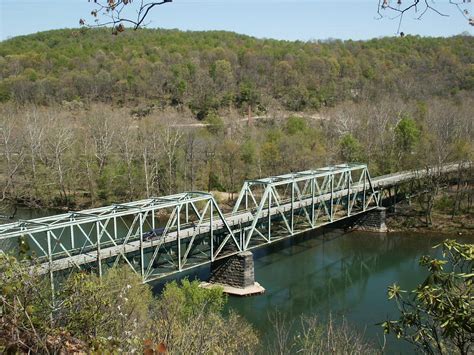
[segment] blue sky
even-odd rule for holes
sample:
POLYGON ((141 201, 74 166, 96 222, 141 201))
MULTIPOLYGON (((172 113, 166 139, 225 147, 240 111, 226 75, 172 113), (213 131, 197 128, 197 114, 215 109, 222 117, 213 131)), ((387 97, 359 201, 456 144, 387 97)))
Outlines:
MULTIPOLYGON (((331 1, 311 0, 173 0, 173 2, 157 8, 149 18, 151 22, 147 27, 177 28, 183 30, 227 30, 263 38, 273 38, 291 40, 307 40, 332 38, 349 39, 364 39, 396 35, 398 21, 388 19, 376 20, 377 0, 335 0, 331 1)), ((91 19, 90 12, 93 6, 86 0, 0 0, 0 41, 14 36, 52 29, 77 27, 80 18, 91 19)), ((406 15, 403 24, 402 31, 409 34, 416 34, 424 36, 449 36, 465 32, 474 34, 474 30, 454 7, 449 5, 447 0, 440 0, 436 2, 438 9, 449 14, 449 17, 442 17, 433 13, 427 13, 422 21, 416 20, 413 14, 406 15)))

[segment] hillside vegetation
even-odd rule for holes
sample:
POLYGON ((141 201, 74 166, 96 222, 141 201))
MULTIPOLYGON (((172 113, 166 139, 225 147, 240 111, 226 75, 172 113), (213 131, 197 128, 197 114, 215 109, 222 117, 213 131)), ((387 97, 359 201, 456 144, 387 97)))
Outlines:
POLYGON ((79 100, 131 105, 144 101, 159 107, 188 107, 199 118, 204 118, 210 111, 231 107, 246 110, 250 104, 255 112, 263 112, 275 104, 291 111, 315 110, 349 100, 375 100, 388 95, 421 100, 436 96, 449 96, 461 91, 471 91, 474 87, 474 37, 462 36, 447 38, 423 38, 417 37, 385 38, 368 41, 348 41, 294 42, 254 38, 227 32, 183 32, 175 30, 145 30, 125 32, 119 36, 112 36, 108 30, 57 30, 14 38, 0 43, 0 101, 12 100, 21 103, 49 104, 56 102, 79 100))
POLYGON ((474 38, 467 36, 444 38, 384 38, 365 42, 337 41, 308 43, 258 39, 226 32, 189 32, 154 30, 129 31, 114 37, 106 30, 61 30, 14 38, 0 43, 0 170, 0 203, 77 208, 192 190, 218 190, 232 198, 244 180, 319 167, 335 163, 356 161, 368 163, 372 175, 474 158, 472 107, 474 103, 474 38), (254 116, 253 125, 243 119, 250 109, 254 116))

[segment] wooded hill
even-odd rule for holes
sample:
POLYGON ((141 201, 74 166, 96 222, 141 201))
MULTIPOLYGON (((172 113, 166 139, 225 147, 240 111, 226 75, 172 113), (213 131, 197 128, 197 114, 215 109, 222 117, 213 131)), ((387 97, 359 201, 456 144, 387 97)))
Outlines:
POLYGON ((433 96, 448 96, 463 91, 473 91, 474 84, 474 36, 459 36, 448 38, 397 37, 376 39, 368 41, 339 41, 295 42, 256 38, 223 31, 199 32, 185 32, 174 30, 151 30, 127 31, 115 37, 106 29, 70 29, 51 31, 13 38, 0 43, 0 101, 28 102, 43 105, 66 101, 103 102, 129 106, 145 103, 160 107, 172 106, 189 108, 197 118, 204 119, 209 112, 226 108, 236 108, 245 112, 250 104, 254 112, 261 113, 270 107, 278 106, 290 111, 315 110, 349 100, 377 100, 381 97, 390 95, 422 101, 433 96))
POLYGON ((192 190, 218 190, 230 197, 239 190, 243 180, 308 169, 343 162, 366 162, 373 175, 464 160, 474 160, 472 108, 474 104, 474 39, 467 36, 447 38, 386 38, 364 42, 342 41, 308 43, 258 39, 226 32, 189 32, 154 30, 127 31, 117 36, 103 30, 61 30, 14 38, 0 43, 0 151, 0 207, 4 203, 75 208, 100 205, 192 190), (262 118, 249 123, 242 119, 249 107, 262 118), (195 118, 204 120, 205 125, 196 125, 195 118))

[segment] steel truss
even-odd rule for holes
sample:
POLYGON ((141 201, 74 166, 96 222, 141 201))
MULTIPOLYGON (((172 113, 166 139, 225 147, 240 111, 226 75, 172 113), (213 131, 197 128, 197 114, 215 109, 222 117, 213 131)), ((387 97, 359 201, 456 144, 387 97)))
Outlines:
POLYGON ((343 164, 312 170, 255 180, 246 181, 241 190, 234 208, 234 214, 242 210, 253 210, 252 223, 247 227, 241 248, 245 250, 253 246, 257 246, 264 242, 268 243, 280 239, 349 217, 375 207, 379 206, 379 195, 372 184, 370 174, 365 164, 343 164))
POLYGON ((225 257, 310 230, 377 207, 380 201, 379 194, 372 182, 367 166, 363 164, 344 164, 245 182, 232 213, 224 215, 211 194, 200 192, 190 192, 75 212, 31 220, 24 220, 0 226, 0 250, 12 253, 35 260, 40 271, 50 275, 52 288, 61 277, 67 277, 72 270, 89 269, 102 275, 106 269, 120 264, 127 265, 146 282, 203 265, 225 257))
POLYGON ((152 198, 134 202, 47 217, 0 226, 0 249, 18 251, 17 244, 22 243, 29 246, 28 256, 34 256, 41 272, 50 274, 52 286, 54 273, 64 273, 68 270, 86 268, 93 269, 102 275, 103 269, 125 263, 146 282, 154 280, 175 272, 180 272, 213 261, 217 258, 228 256, 229 252, 222 249, 228 244, 233 244, 232 254, 240 251, 239 244, 211 193, 187 192, 170 196, 152 198))

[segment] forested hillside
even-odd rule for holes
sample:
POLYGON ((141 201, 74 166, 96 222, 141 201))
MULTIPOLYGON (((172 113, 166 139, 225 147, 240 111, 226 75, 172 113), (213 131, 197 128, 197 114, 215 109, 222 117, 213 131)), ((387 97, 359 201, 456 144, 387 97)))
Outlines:
POLYGON ((204 118, 210 111, 231 107, 247 109, 250 104, 255 112, 261 112, 276 104, 291 111, 314 110, 348 100, 376 100, 388 94, 411 99, 425 99, 435 96, 446 96, 474 88, 474 37, 462 36, 450 38, 422 38, 418 37, 386 38, 368 41, 329 41, 309 43, 259 39, 227 32, 187 32, 163 30, 151 30, 129 31, 113 37, 108 30, 83 30, 52 31, 14 38, 0 43, 0 101, 13 100, 20 103, 30 102, 38 104, 78 100, 133 105, 144 100, 158 107, 172 106, 189 108, 197 118, 204 118))
POLYGON ((308 43, 258 39, 226 32, 189 32, 154 30, 127 31, 116 37, 106 30, 61 30, 14 38, 0 43, 0 192, 0 202, 36 206, 78 207, 111 203, 190 190, 220 190, 231 194, 239 190, 242 180, 319 167, 334 163, 356 161, 367 163, 373 175, 474 158, 472 107, 474 103, 474 38, 467 36, 448 38, 386 38, 364 42, 338 41, 308 43), (249 107, 254 117, 253 124, 245 121, 249 107))

